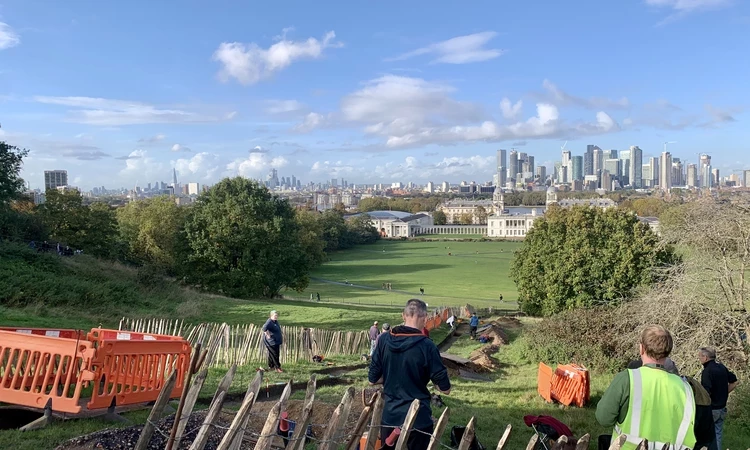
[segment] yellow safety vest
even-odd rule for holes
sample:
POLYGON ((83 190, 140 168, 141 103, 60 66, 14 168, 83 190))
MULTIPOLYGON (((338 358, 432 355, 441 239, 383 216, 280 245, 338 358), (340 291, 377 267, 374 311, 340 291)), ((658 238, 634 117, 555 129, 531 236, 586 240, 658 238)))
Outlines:
POLYGON ((694 447, 696 440, 694 434, 695 404, 692 389, 689 383, 678 376, 656 368, 644 366, 638 369, 629 369, 630 392, 628 413, 622 424, 616 425, 613 435, 613 441, 624 434, 628 437, 621 450, 634 450, 642 440, 648 439, 648 449, 661 450, 667 442, 671 444, 670 449, 681 450, 694 447))

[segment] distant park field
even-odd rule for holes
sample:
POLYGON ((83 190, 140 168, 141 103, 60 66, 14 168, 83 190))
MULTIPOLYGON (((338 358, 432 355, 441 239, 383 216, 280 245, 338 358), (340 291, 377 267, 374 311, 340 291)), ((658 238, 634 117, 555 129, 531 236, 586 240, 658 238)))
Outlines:
POLYGON ((477 306, 516 309, 517 294, 515 285, 509 277, 510 265, 515 251, 522 244, 517 242, 458 242, 440 241, 428 242, 406 241, 379 241, 378 243, 332 253, 329 260, 311 274, 312 280, 305 293, 287 292, 286 296, 307 299, 319 293, 322 301, 350 302, 366 305, 401 305, 409 297, 418 297, 435 306, 456 306, 468 303, 477 306), (383 289, 383 283, 391 283, 391 290, 383 289), (425 295, 420 295, 419 289, 424 288, 425 295), (499 295, 503 295, 503 304, 499 300, 499 295))

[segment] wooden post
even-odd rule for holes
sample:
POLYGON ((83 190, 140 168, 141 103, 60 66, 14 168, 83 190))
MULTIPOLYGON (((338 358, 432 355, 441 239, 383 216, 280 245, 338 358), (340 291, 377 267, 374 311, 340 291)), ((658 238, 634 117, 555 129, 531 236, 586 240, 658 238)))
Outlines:
POLYGON ((607 450, 621 450, 622 444, 623 446, 627 439, 627 435, 621 435, 615 440, 611 443, 609 449, 607 450))
POLYGON ((180 422, 183 422, 183 417, 182 412, 184 408, 186 398, 191 387, 191 379, 196 370, 201 351, 201 344, 197 343, 193 349, 188 370, 185 376, 183 387, 175 417, 165 449, 166 450, 172 450, 176 437, 180 422))
POLYGON ((384 399, 380 390, 375 395, 374 399, 370 401, 373 402, 373 410, 370 429, 368 432, 365 448, 364 450, 375 450, 376 442, 380 433, 380 428, 384 406, 384 399))
MULTIPOLYGON (((534 433, 530 439, 526 447, 526 450, 534 450, 535 447, 538 442, 539 438, 538 434, 534 433)), ((613 450, 611 447, 609 450, 613 450)), ((614 450, 620 450, 618 449, 620 448, 616 449, 614 450)))
POLYGON ((474 440, 475 434, 475 419, 476 418, 472 417, 469 422, 464 432, 458 448, 458 450, 469 450, 471 445, 474 440))
POLYGON ((179 417, 179 421, 174 440, 173 448, 178 448, 187 424, 191 415, 199 394, 207 376, 208 369, 204 368, 196 377, 193 381, 193 383, 185 399, 182 413, 179 417))
POLYGON ((578 440, 575 450, 588 450, 589 446, 590 436, 591 435, 587 433, 578 440))
POLYGON ((307 428, 311 421, 313 405, 315 397, 316 385, 316 375, 312 374, 307 386, 306 394, 303 406, 302 416, 298 421, 291 442, 291 446, 286 449, 288 450, 301 450, 304 448, 307 428))
MULTIPOLYGON (((333 441, 340 435, 344 428, 351 406, 354 397, 355 387, 349 387, 343 396, 341 402, 334 411, 328 425, 328 427, 318 450, 330 450, 338 448, 338 444, 333 441)), ((262 449, 258 449, 256 446, 256 450, 264 450, 262 449)))
POLYGON ((395 448, 395 450, 403 450, 407 448, 407 443, 413 427, 420 405, 419 399, 414 399, 410 406, 401 429, 395 448))
MULTIPOLYGON (((254 404, 256 399, 257 399, 263 378, 263 371, 257 371, 255 376, 249 385, 246 393, 246 397, 252 394, 252 403, 254 404)), ((241 424, 240 430, 237 433, 229 448, 231 450, 239 450, 243 439, 245 430, 249 421, 249 414, 246 419, 241 424)), ((249 406, 252 408, 253 405, 249 406)))
POLYGON ((270 450, 272 444, 277 432, 279 418, 281 413, 282 402, 279 400, 269 413, 269 414, 255 446, 255 450, 270 450))
POLYGON ((363 410, 353 431, 352 435, 349 439, 348 444, 345 450, 355 450, 358 445, 363 432, 368 420, 370 417, 372 409, 369 405, 363 409, 363 410))
MULTIPOLYGON (((509 424, 506 428, 506 429, 501 438, 496 449, 497 450, 503 450, 507 441, 509 438, 512 429, 512 425, 509 424)), ((582 450, 587 450, 588 448, 587 446, 582 450)), ((589 445, 588 444, 588 438, 586 441, 586 445, 589 445)), ((576 450, 580 450, 577 447, 576 450)))
POLYGON ((136 444, 133 450, 145 450, 149 443, 155 429, 155 424, 159 417, 162 413, 170 398, 171 393, 176 383, 177 375, 177 370, 173 369, 171 374, 164 384, 152 409, 136 444))
POLYGON ((254 396, 252 393, 245 396, 240 409, 234 418, 229 428, 222 439, 216 450, 228 450, 234 438, 240 430, 242 423, 244 423, 249 416, 250 411, 254 402, 254 396))
POLYGON ((564 436, 560 436, 558 440, 552 445, 552 450, 564 450, 568 443, 568 439, 567 436, 562 435, 564 436))
POLYGON ((448 406, 443 411, 436 425, 433 433, 430 440, 427 450, 436 450, 439 448, 441 439, 444 432, 447 426, 450 414, 448 406))

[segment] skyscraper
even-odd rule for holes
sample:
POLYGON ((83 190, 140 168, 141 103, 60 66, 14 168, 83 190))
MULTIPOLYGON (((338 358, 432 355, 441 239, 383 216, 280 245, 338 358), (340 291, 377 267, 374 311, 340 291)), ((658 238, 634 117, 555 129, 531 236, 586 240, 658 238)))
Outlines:
POLYGON ((541 165, 543 166, 538 166, 536 169, 536 175, 542 183, 543 181, 544 183, 547 177, 546 168, 546 166, 541 165))
POLYGON ((63 187, 68 186, 68 178, 66 170, 53 170, 44 172, 45 182, 45 191, 50 190, 54 190, 58 187, 63 187))
POLYGON ((701 166, 701 172, 700 187, 702 188, 709 189, 713 187, 713 181, 712 166, 709 164, 701 166))
MULTIPOLYGON (((620 179, 621 167, 621 160, 614 158, 606 159, 604 165, 604 170, 608 172, 611 180, 617 180, 622 186, 622 180, 620 179)), ((610 189, 612 187, 607 185, 606 189, 610 189)), ((604 182, 602 182, 602 186, 605 186, 604 182)))
POLYGON ((711 165, 711 156, 707 154, 701 154, 699 164, 699 183, 700 187, 711 187, 710 170, 706 171, 706 167, 711 165), (710 176, 704 176, 707 172, 710 176))
POLYGON ((718 168, 714 169, 712 169, 712 178, 713 186, 717 187, 721 187, 720 173, 718 168))
POLYGON ((586 152, 584 156, 584 175, 595 175, 594 160, 594 152, 598 147, 595 145, 588 144, 586 152))
POLYGON ((497 184, 503 187, 506 185, 507 181, 507 153, 505 149, 498 149, 497 152, 497 173, 498 177, 497 184))
POLYGON ((603 152, 599 147, 595 147, 593 151, 593 175, 598 175, 603 170, 604 160, 603 156, 603 152))
POLYGON ((535 157, 531 155, 530 154, 527 158, 527 162, 529 170, 527 171, 532 173, 532 178, 535 171, 535 157))
POLYGON ((666 152, 662 152, 659 165, 660 171, 660 176, 659 185, 662 191, 669 192, 672 187, 672 157, 670 152, 664 151, 666 152))
POLYGON ((687 164, 686 182, 686 186, 690 188, 694 188, 698 187, 698 172, 696 164, 687 164))
POLYGON ((572 161, 572 181, 582 181, 584 177, 584 156, 573 156, 572 161))
POLYGON ((619 181, 623 187, 631 184, 630 178, 631 152, 630 150, 624 150, 619 153, 619 158, 621 162, 620 167, 621 172, 619 175, 619 181))
POLYGON ((561 183, 568 183, 571 181, 572 171, 573 173, 572 167, 572 163, 571 152, 567 150, 562 150, 562 157, 561 164, 565 169, 562 173, 561 183))
POLYGON ((672 181, 674 186, 685 186, 686 184, 684 176, 683 164, 679 158, 673 158, 672 163, 672 181))
POLYGON ((642 171, 643 163, 643 155, 642 150, 637 146, 630 146, 630 156, 629 179, 630 184, 633 188, 638 189, 643 188, 643 175, 642 171))
POLYGON ((514 150, 510 151, 509 164, 507 175, 507 178, 511 181, 515 181, 516 176, 519 171, 518 156, 518 152, 514 150))

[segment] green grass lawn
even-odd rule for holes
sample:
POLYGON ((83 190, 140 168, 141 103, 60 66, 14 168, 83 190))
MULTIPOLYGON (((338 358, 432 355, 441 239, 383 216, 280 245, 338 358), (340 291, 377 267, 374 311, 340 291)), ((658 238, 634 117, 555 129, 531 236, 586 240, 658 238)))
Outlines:
POLYGON ((320 293, 322 300, 341 301, 363 304, 400 305, 407 297, 414 296, 422 298, 432 306, 457 306, 469 303, 475 306, 515 309, 517 294, 516 287, 508 275, 514 251, 522 245, 517 242, 447 242, 381 241, 375 244, 333 253, 328 261, 311 274, 313 280, 307 290, 301 294, 290 292, 285 294, 307 299, 313 294, 320 293), (392 291, 382 290, 382 283, 392 283, 392 291), (500 293, 508 303, 500 304, 499 299, 500 293), (419 294, 419 288, 425 288, 425 296, 419 294))

